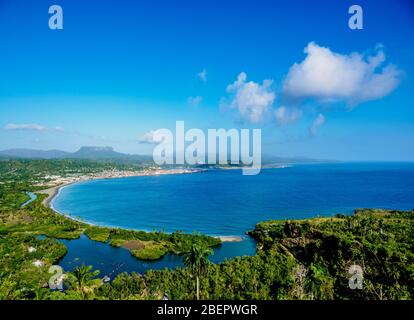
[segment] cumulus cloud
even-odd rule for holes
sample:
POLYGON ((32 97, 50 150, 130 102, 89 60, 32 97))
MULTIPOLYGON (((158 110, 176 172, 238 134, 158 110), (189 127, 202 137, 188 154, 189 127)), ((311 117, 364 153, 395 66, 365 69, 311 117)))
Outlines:
POLYGON ((193 105, 194 106, 198 106, 201 102, 203 98, 204 97, 198 96, 192 97, 190 96, 187 100, 189 104, 193 105))
POLYGON ((401 72, 393 65, 389 64, 385 64, 385 56, 381 47, 377 48, 376 56, 368 56, 357 53, 345 54, 335 53, 328 48, 319 46, 316 43, 310 42, 305 49, 306 57, 302 62, 294 64, 290 69, 283 83, 283 93, 285 97, 294 99, 313 98, 323 101, 344 101, 351 105, 355 105, 365 101, 373 100, 381 98, 391 93, 399 84, 401 72))
POLYGON ((232 96, 230 107, 238 109, 241 116, 253 123, 258 123, 262 119, 265 112, 271 108, 276 96, 271 87, 272 85, 272 80, 264 80, 261 84, 251 81, 247 82, 247 74, 243 72, 238 75, 237 81, 227 86, 227 90, 232 96))
POLYGON ((159 130, 152 130, 148 132, 143 136, 143 137, 139 139, 139 142, 145 144, 158 144, 162 142, 163 138, 163 136, 157 131, 159 130))
POLYGON ((325 123, 326 120, 323 114, 319 114, 315 119, 309 129, 309 132, 311 136, 315 136, 316 135, 319 128, 321 126, 325 123))
POLYGON ((3 127, 7 130, 28 130, 42 132, 46 130, 46 127, 36 124, 18 124, 10 123, 3 127))
POLYGON ((297 121, 301 116, 302 115, 302 111, 295 108, 288 108, 284 106, 281 106, 275 110, 274 114, 276 121, 276 123, 280 126, 281 126, 293 123, 297 121))
POLYGON ((200 80, 204 82, 207 82, 207 73, 206 69, 204 69, 197 74, 197 75, 200 80))

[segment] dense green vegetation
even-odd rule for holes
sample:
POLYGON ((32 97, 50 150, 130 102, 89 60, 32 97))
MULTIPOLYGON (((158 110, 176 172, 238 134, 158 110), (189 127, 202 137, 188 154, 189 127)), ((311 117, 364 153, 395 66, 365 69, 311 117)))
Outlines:
POLYGON ((259 242, 261 251, 279 250, 292 257, 296 262, 296 268, 301 268, 305 275, 302 288, 297 298, 336 299, 414 299, 414 212, 395 211, 368 209, 360 209, 355 211, 353 216, 339 216, 329 219, 313 219, 301 221, 272 221, 258 224, 252 234, 259 242), (348 270, 353 263, 361 266, 364 272, 363 290, 350 290, 348 284, 349 275, 348 270))
POLYGON ((37 194, 38 198, 24 208, 20 206, 30 198, 25 191, 33 191, 42 190, 41 183, 48 183, 47 176, 55 175, 64 176, 68 174, 89 174, 113 169, 122 170, 132 168, 121 165, 98 163, 82 160, 15 160, 11 161, 0 161, 0 292, 0 298, 31 298, 43 287, 47 287, 50 276, 48 270, 50 266, 57 263, 66 253, 66 247, 55 239, 78 239, 83 232, 93 241, 107 242, 111 245, 128 249, 135 258, 146 260, 155 260, 160 258, 168 252, 179 253, 190 249, 192 244, 197 241, 208 247, 220 245, 221 241, 215 238, 196 234, 191 235, 178 232, 168 234, 161 232, 147 232, 96 227, 64 217, 45 207, 41 201, 47 196, 43 194, 37 194))
MULTIPOLYGON (((414 211, 357 210, 353 216, 338 216, 334 218, 319 218, 300 221, 274 221, 259 223, 251 234, 258 241, 258 251, 255 256, 232 259, 221 264, 208 264, 200 279, 200 294, 202 299, 393 299, 414 299, 414 211), (352 264, 360 265, 363 270, 363 288, 352 290, 349 286, 349 269, 352 264)), ((165 295, 172 299, 196 299, 196 290, 194 282, 194 270, 189 263, 189 268, 177 270, 149 271, 145 276, 120 274, 112 283, 100 287, 96 292, 96 297, 105 297, 114 299, 159 298, 165 295)))
MULTIPOLYGON (((156 232, 149 233, 91 226, 62 217, 41 204, 43 195, 23 209, 19 206, 29 198, 23 191, 35 191, 41 187, 33 187, 33 176, 37 171, 37 166, 61 168, 62 163, 72 168, 68 162, 52 161, 20 161, 0 162, 0 299, 163 299, 256 299, 414 299, 414 211, 398 211, 367 209, 359 209, 351 216, 338 215, 331 218, 318 218, 306 220, 260 222, 249 234, 257 240, 257 255, 250 257, 239 257, 220 264, 208 263, 209 249, 220 241, 207 236, 156 232), (99 278, 98 271, 88 266, 80 266, 65 276, 65 291, 51 291, 47 286, 49 277, 48 268, 57 262, 66 252, 66 247, 55 239, 71 239, 79 237, 84 232, 90 239, 126 248, 137 258, 149 260, 156 259, 169 252, 185 255, 186 268, 172 270, 150 270, 144 276, 136 273, 119 275, 109 284, 99 278), (363 286, 361 290, 349 288, 350 268, 353 264, 360 266, 363 272, 363 286), (16 168, 12 173, 9 168, 16 168), (39 235, 48 236, 43 239, 39 235)), ((103 164, 88 163, 94 170, 103 164)))

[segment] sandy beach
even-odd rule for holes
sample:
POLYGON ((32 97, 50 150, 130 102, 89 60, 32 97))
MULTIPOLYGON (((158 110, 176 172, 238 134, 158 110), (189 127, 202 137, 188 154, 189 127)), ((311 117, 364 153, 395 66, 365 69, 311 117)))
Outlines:
POLYGON ((53 199, 58 193, 60 189, 64 187, 72 184, 76 182, 67 182, 69 183, 64 183, 60 185, 55 186, 44 190, 37 191, 36 193, 42 194, 46 194, 47 196, 42 202, 42 204, 48 207, 50 207, 50 204, 53 199))
POLYGON ((243 237, 239 236, 216 236, 218 237, 214 237, 219 239, 223 242, 241 242, 245 239, 243 237))

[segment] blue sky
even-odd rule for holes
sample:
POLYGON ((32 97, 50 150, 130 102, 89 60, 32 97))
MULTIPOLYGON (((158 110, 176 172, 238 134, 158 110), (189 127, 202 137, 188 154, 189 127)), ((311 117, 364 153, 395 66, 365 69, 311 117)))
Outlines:
POLYGON ((280 156, 296 156, 348 160, 414 160, 414 110, 413 105, 414 75, 414 5, 408 1, 311 1, 177 1, 94 1, 56 0, 20 1, 0 0, 0 149, 22 148, 75 150, 84 145, 111 146, 120 151, 131 153, 150 153, 154 145, 139 142, 146 133, 159 128, 174 128, 176 120, 184 120, 187 128, 262 128, 263 152, 280 156), (364 11, 364 30, 351 30, 348 26, 348 8, 353 4, 360 4, 364 11), (63 7, 64 30, 50 30, 48 9, 53 3, 63 7))

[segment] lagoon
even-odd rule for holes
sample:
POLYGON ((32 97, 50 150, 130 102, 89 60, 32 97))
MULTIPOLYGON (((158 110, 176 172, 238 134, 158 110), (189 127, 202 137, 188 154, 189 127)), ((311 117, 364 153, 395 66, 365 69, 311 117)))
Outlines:
MULTIPOLYGON (((132 256, 128 250, 121 247, 113 247, 107 243, 103 243, 90 240, 83 234, 79 239, 69 240, 58 240, 67 246, 68 251, 66 255, 62 258, 59 264, 65 271, 71 271, 76 267, 83 264, 87 265, 91 265, 96 269, 100 270, 100 277, 107 276, 112 279, 121 272, 135 272, 143 274, 148 270, 157 270, 166 268, 173 269, 184 266, 183 260, 182 256, 176 255, 169 253, 160 259, 155 261, 145 261, 139 260, 132 256)), ((242 242, 233 242, 223 243, 221 246, 214 248, 214 253, 209 259, 214 263, 219 263, 237 256, 250 255, 254 255, 256 246, 255 241, 251 239, 247 239, 242 242)))

